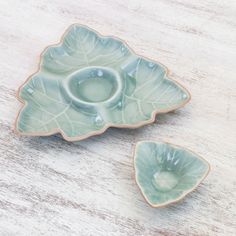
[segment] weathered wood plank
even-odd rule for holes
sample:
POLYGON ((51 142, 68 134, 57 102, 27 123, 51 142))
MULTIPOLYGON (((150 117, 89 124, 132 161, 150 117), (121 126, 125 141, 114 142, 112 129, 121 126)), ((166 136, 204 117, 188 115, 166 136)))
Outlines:
POLYGON ((181 0, 111 1, 99 0, 37 1, 29 0, 21 1, 9 0, 0 2, 0 224, 0 235, 143 235, 236 235, 235 212, 236 186, 235 182, 236 152, 235 144, 236 116, 236 86, 235 82, 236 66, 236 2, 232 0, 216 0, 196 1, 181 0), (114 35, 126 40, 136 52, 166 64, 171 72, 171 76, 184 85, 192 93, 192 101, 183 108, 175 112, 157 117, 156 123, 136 130, 116 129, 109 129, 105 134, 82 141, 76 144, 63 141, 59 136, 40 138, 18 137, 12 131, 19 104, 15 97, 16 90, 37 67, 39 55, 45 46, 58 42, 65 29, 74 22, 85 24, 106 35, 114 35), (161 209, 152 209, 145 202, 135 184, 131 153, 134 142, 146 139, 163 140, 185 146, 205 157, 212 164, 212 171, 206 180, 190 195, 180 203, 161 209))

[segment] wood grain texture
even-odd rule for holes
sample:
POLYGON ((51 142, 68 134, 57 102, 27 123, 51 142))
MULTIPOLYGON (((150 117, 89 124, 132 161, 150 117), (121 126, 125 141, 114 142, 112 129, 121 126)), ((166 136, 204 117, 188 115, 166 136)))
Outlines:
POLYGON ((235 135, 236 125, 236 4, 235 0, 191 0, 138 0, 134 1, 120 0, 107 1, 103 0, 37 0, 9 0, 0 2, 0 222, 0 235, 6 236, 17 235, 139 235, 236 235, 236 190, 235 173, 236 139, 235 135), (115 35, 125 40, 137 53, 161 62, 170 69, 172 78, 184 85, 192 94, 191 102, 178 111, 158 116, 155 123, 136 130, 118 129, 110 129, 104 134, 76 143, 68 143, 59 136, 45 137, 17 137, 13 131, 14 120, 20 105, 15 96, 16 90, 37 67, 39 55, 45 46, 58 42, 65 29, 71 24, 76 22, 87 25, 105 35, 115 35), (134 173, 131 154, 134 143, 143 139, 162 140, 184 146, 203 156, 211 163, 212 171, 206 180, 191 194, 181 202, 162 209, 153 209, 145 202, 134 181, 134 173))

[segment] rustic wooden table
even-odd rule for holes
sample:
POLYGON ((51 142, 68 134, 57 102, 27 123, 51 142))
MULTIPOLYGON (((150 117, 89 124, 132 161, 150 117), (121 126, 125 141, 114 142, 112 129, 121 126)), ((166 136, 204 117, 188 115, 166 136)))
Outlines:
POLYGON ((8 0, 0 2, 0 236, 23 235, 80 235, 137 235, 236 235, 235 213, 236 187, 235 176, 236 136, 236 10, 236 0, 144 0, 111 0, 52 0, 8 0), (171 70, 171 76, 185 86, 192 93, 192 101, 183 108, 168 114, 158 116, 155 123, 136 130, 120 129, 110 129, 102 135, 90 138, 76 144, 63 141, 60 136, 44 137, 19 137, 13 133, 14 121, 20 104, 15 97, 16 90, 37 67, 39 60, 39 55, 45 46, 58 42, 65 29, 71 24, 77 22, 87 25, 105 35, 115 35, 125 40, 137 53, 159 61, 166 65, 171 70), (147 205, 135 184, 131 153, 134 143, 146 139, 163 140, 184 146, 200 154, 211 163, 212 171, 206 180, 191 194, 181 202, 162 209, 154 209, 147 205))

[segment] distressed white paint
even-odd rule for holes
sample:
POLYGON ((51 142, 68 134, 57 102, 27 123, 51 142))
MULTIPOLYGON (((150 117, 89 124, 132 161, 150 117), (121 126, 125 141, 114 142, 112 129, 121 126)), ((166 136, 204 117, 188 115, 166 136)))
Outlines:
POLYGON ((37 1, 31 0, 8 0, 0 2, 0 235, 147 235, 235 235, 235 202, 236 196, 235 171, 236 89, 236 4, 235 0, 191 0, 138 0, 134 1, 120 0, 56 0, 52 1, 44 0, 37 1), (105 134, 75 144, 66 142, 57 136, 45 138, 17 137, 12 130, 15 117, 20 104, 15 98, 15 91, 37 67, 39 55, 45 46, 57 42, 67 27, 74 22, 85 24, 105 35, 114 35, 126 40, 136 52, 165 64, 171 70, 171 76, 185 86, 192 94, 191 102, 176 112, 159 116, 156 123, 136 130, 109 129, 105 134), (133 144, 137 141, 145 139, 163 140, 187 147, 205 157, 212 164, 212 171, 206 180, 190 195, 181 202, 163 209, 151 209, 144 200, 135 184, 131 153, 133 144))

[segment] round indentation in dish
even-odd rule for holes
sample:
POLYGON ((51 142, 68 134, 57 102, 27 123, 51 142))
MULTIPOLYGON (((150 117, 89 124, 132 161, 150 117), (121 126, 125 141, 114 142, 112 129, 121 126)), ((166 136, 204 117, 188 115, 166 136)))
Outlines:
POLYGON ((89 104, 100 103, 105 102, 111 100, 116 97, 119 92, 121 92, 121 80, 119 74, 115 71, 109 68, 101 67, 88 67, 78 71, 74 73, 65 81, 63 85, 67 92, 70 97, 78 102, 89 104))
POLYGON ((157 172, 153 175, 153 179, 152 181, 157 190, 161 191, 162 192, 170 191, 172 189, 178 184, 178 178, 174 173, 166 171, 162 171, 164 172, 157 172))

